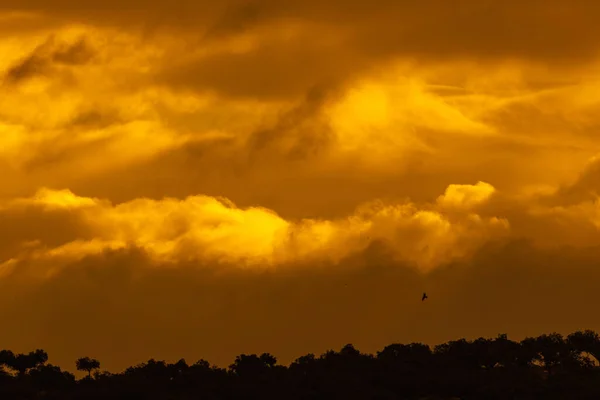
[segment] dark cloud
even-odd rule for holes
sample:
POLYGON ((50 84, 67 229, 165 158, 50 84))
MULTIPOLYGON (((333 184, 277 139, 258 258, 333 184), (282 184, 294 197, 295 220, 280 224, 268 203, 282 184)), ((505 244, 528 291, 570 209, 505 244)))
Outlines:
POLYGON ((93 57, 95 53, 86 40, 82 38, 72 44, 58 42, 55 38, 51 36, 45 42, 38 46, 26 57, 7 70, 5 77, 9 82, 18 83, 37 76, 50 75, 55 72, 55 67, 60 65, 71 66, 83 65, 89 62, 93 57))
POLYGON ((352 213, 358 205, 376 199, 388 199, 393 202, 409 197, 416 201, 432 201, 443 192, 451 178, 469 184, 481 178, 481 169, 471 168, 463 174, 448 167, 442 172, 432 167, 416 155, 405 155, 401 161, 406 167, 399 164, 387 171, 374 171, 351 159, 337 166, 329 165, 326 155, 337 139, 330 131, 326 120, 302 118, 305 113, 318 115, 317 105, 309 106, 301 102, 288 113, 283 113, 280 120, 302 109, 293 119, 299 126, 276 122, 273 126, 256 130, 247 143, 231 138, 193 142, 122 169, 116 175, 113 171, 100 172, 91 179, 74 179, 66 178, 61 181, 79 195, 111 199, 117 203, 126 202, 141 197, 156 199, 167 197, 183 198, 194 195, 224 196, 240 207, 261 206, 274 210, 284 218, 343 218, 352 213), (286 129, 275 129, 279 124, 286 129), (315 107, 311 112, 305 110, 315 107))
POLYGON ((336 88, 331 85, 326 86, 314 86, 306 95, 304 101, 281 114, 274 126, 258 130, 252 133, 249 140, 247 149, 250 159, 254 160, 256 156, 264 156, 264 151, 273 146, 284 147, 277 153, 293 159, 304 159, 317 154, 333 140, 335 140, 334 134, 327 121, 322 118, 321 114, 325 105, 330 104, 336 93, 336 88))
POLYGON ((36 206, 25 206, 0 209, 0 264, 15 255, 20 251, 28 251, 27 242, 39 241, 38 245, 33 246, 34 249, 40 245, 44 245, 54 248, 77 239, 90 239, 94 237, 87 224, 82 221, 79 215, 66 210, 58 210, 48 211, 36 206))
POLYGON ((88 63, 93 57, 95 53, 86 40, 82 38, 72 44, 59 46, 51 53, 50 58, 54 63, 69 65, 82 65, 88 63))
POLYGON ((369 55, 404 55, 427 59, 468 58, 484 60, 514 58, 563 63, 575 63, 579 60, 597 56, 598 47, 592 38, 596 29, 590 16, 600 14, 600 8, 594 2, 577 1, 566 6, 561 1, 547 1, 531 0, 519 2, 513 1, 468 1, 450 2, 435 0, 422 2, 408 1, 387 4, 387 15, 381 11, 364 30, 356 29, 355 36, 358 45, 369 55))
POLYGON ((0 31, 3 35, 10 36, 21 34, 42 33, 50 28, 56 28, 60 27, 61 23, 45 16, 36 13, 20 12, 15 12, 13 7, 4 8, 0 4, 0 31))
MULTIPOLYGON (((59 21, 64 24, 81 23, 133 29, 144 27, 152 30, 166 26, 173 28, 183 25, 187 28, 206 24, 210 21, 214 21, 216 17, 222 13, 225 8, 221 2, 183 0, 176 2, 161 0, 146 1, 142 0, 128 0, 122 1, 116 0, 81 2, 74 0, 57 0, 50 3, 44 0, 33 0, 24 2, 17 0, 8 0, 0 4, 0 11, 11 11, 15 10, 39 14, 54 22, 59 21)), ((233 0, 233 4, 240 2, 233 0)))
MULTIPOLYGON (((595 39, 600 33, 597 21, 600 16, 600 5, 586 0, 575 0, 566 5, 560 0, 490 1, 463 0, 456 2, 437 0, 416 1, 412 0, 365 2, 361 0, 322 2, 312 1, 277 2, 272 0, 254 1, 231 1, 216 5, 209 1, 179 2, 130 0, 123 2, 91 2, 85 5, 69 0, 59 2, 51 7, 44 1, 29 1, 25 7, 20 2, 3 4, 4 10, 25 10, 63 17, 66 21, 113 25, 125 30, 143 26, 160 28, 157 32, 180 32, 183 41, 189 41, 199 47, 210 47, 224 38, 260 31, 260 42, 257 48, 244 53, 218 53, 203 57, 167 59, 157 80, 181 89, 216 92, 229 96, 279 98, 301 95, 307 88, 333 79, 348 80, 372 67, 400 58, 432 62, 444 60, 473 60, 485 63, 518 59, 577 69, 583 63, 597 57, 599 48, 595 39), (287 24, 297 24, 300 28, 298 37, 286 39, 281 29, 287 24)), ((12 73, 17 76, 39 68, 37 59, 30 59, 12 73)))
POLYGON ((179 90, 214 93, 226 97, 247 99, 256 98, 273 101, 294 98, 299 99, 313 86, 334 85, 339 81, 345 81, 349 75, 353 75, 352 71, 359 72, 364 62, 350 55, 337 53, 332 46, 326 43, 313 42, 310 46, 302 44, 314 38, 306 37, 290 43, 263 43, 257 48, 245 53, 222 53, 184 61, 180 64, 166 63, 158 74, 157 81, 179 90))
POLYGON ((584 57, 595 54, 598 48, 595 39, 599 29, 596 22, 600 13, 600 6, 594 2, 583 0, 574 0, 566 4, 560 0, 490 1, 462 0, 453 2, 438 0, 417 1, 413 0, 364 2, 360 0, 322 2, 313 0, 307 1, 280 2, 271 0, 249 1, 244 0, 224 2, 217 5, 207 1, 182 1, 174 3, 165 0, 94 1, 83 3, 73 0, 48 2, 41 0, 22 1, 8 0, 2 3, 2 10, 21 10, 61 16, 79 22, 110 23, 130 21, 130 26, 142 22, 198 28, 205 32, 238 32, 259 24, 266 24, 275 19, 289 18, 335 25, 353 30, 356 45, 373 54, 384 53, 423 55, 435 57, 450 55, 468 55, 488 57, 509 56, 557 59, 584 57))
POLYGON ((376 246, 337 265, 324 264, 318 268, 285 268, 270 272, 243 272, 226 266, 180 265, 176 268, 156 265, 140 252, 133 250, 106 253, 68 266, 61 273, 41 282, 15 285, 15 276, 2 281, 0 315, 9 323, 0 333, 4 346, 17 350, 38 347, 47 348, 53 361, 66 367, 83 354, 97 354, 107 369, 115 370, 152 358, 195 360, 202 357, 225 367, 239 353, 270 351, 286 363, 307 352, 320 352, 352 342, 362 350, 373 352, 392 342, 422 341, 433 344, 461 337, 493 336, 504 331, 514 338, 551 331, 567 332, 584 328, 599 329, 592 312, 600 305, 593 295, 600 278, 596 265, 600 259, 600 248, 542 251, 525 242, 494 243, 481 251, 472 262, 451 265, 424 276, 390 259, 384 247, 376 246), (427 303, 420 302, 421 291, 427 291, 430 297, 427 303))
POLYGON ((19 82, 40 74, 43 74, 48 68, 48 62, 37 55, 37 48, 33 53, 9 69, 6 74, 7 79, 12 82, 19 82))
POLYGON ((596 201, 600 193, 600 158, 596 158, 590 162, 584 170, 578 176, 573 182, 562 186, 548 199, 549 203, 559 205, 572 205, 584 202, 596 201))
POLYGON ((124 123, 125 121, 119 117, 116 111, 108 110, 110 111, 103 111, 98 108, 90 108, 92 109, 83 110, 69 121, 68 127, 73 128, 103 129, 117 123, 124 123))
POLYGON ((218 18, 214 24, 210 25, 205 34, 205 39, 214 39, 242 32, 254 26, 263 19, 263 10, 258 1, 247 1, 240 4, 233 4, 230 2, 221 17, 218 18))
POLYGON ((92 155, 96 153, 105 146, 110 145, 111 141, 111 137, 100 137, 92 140, 76 142, 72 140, 73 135, 79 132, 78 128, 99 128, 118 123, 114 120, 110 122, 105 114, 104 120, 99 120, 100 116, 91 114, 81 114, 72 121, 72 124, 65 127, 65 133, 57 137, 41 141, 31 147, 39 149, 36 153, 21 164, 21 170, 27 173, 37 172, 55 168, 67 168, 78 160, 87 155, 92 155), (99 124, 94 127, 93 124, 99 124))

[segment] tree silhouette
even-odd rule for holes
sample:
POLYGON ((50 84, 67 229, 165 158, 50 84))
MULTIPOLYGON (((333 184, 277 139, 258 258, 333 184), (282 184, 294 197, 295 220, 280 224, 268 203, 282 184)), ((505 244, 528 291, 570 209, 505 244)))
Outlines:
POLYGON ((30 375, 33 387, 43 390, 49 390, 66 389, 75 382, 75 378, 73 374, 65 371, 62 371, 60 367, 49 364, 45 365, 41 365, 31 370, 30 375))
POLYGON ((580 357, 586 359, 586 361, 581 360, 589 366, 596 364, 597 365, 600 361, 600 335, 593 331, 589 330, 577 331, 568 335, 567 340, 570 344, 578 353, 580 357), (586 355, 591 355, 594 359, 593 361, 586 355))
MULTIPOLYGON (((13 352, 9 350, 0 350, 0 367, 6 367, 11 368, 10 366, 14 363, 15 356, 13 352)), ((3 372, 5 370, 2 368, 3 372)))
POLYGON ((600 368, 596 356, 600 354, 600 338, 597 333, 588 330, 574 332, 565 337, 555 332, 513 342, 503 333, 494 338, 460 339, 437 345, 433 349, 423 343, 390 344, 374 355, 361 352, 351 344, 344 345, 339 351, 329 350, 319 356, 312 354, 302 355, 288 366, 278 365, 276 357, 269 353, 239 355, 227 369, 212 365, 204 359, 190 365, 183 359, 173 362, 151 359, 147 362, 130 367, 121 373, 98 372, 93 380, 88 378, 100 367, 98 360, 85 357, 76 361, 77 370, 88 372, 87 378, 76 381, 73 375, 47 362, 49 356, 42 350, 21 354, 0 350, 0 399, 122 399, 170 399, 174 400, 205 399, 340 399, 405 399, 410 400, 433 399, 596 399, 600 398, 600 368))
POLYGON ((4 363, 7 367, 17 372, 19 377, 23 377, 29 370, 38 366, 42 365, 47 362, 48 358, 47 353, 43 350, 39 349, 34 351, 27 354, 17 354, 15 355, 10 352, 3 355, 3 357, 7 357, 4 363))
POLYGON ((96 359, 91 358, 87 357, 84 357, 79 359, 76 362, 76 366, 77 370, 82 371, 84 371, 88 373, 88 378, 91 378, 91 372, 100 368, 100 362, 96 359))

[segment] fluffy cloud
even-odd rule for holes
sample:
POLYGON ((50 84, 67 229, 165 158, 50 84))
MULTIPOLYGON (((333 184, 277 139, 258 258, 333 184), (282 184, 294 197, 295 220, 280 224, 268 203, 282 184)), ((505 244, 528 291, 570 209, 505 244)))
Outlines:
POLYGON ((286 220, 272 211, 259 207, 239 208, 227 199, 197 195, 182 199, 166 198, 162 200, 140 199, 114 205, 110 201, 77 196, 68 190, 42 189, 30 198, 21 198, 7 202, 2 209, 2 217, 7 221, 19 221, 15 216, 21 215, 21 224, 27 224, 27 212, 38 219, 40 214, 49 220, 64 219, 65 235, 61 242, 56 242, 57 235, 48 236, 42 231, 26 231, 17 243, 11 241, 3 251, 8 255, 12 248, 14 253, 5 257, 4 269, 14 268, 17 261, 28 259, 56 259, 60 263, 70 262, 109 250, 132 248, 142 249, 157 262, 175 264, 194 261, 231 265, 249 269, 284 268, 290 265, 326 262, 337 264, 375 243, 381 243, 390 248, 390 258, 425 271, 458 260, 467 258, 484 245, 513 236, 526 238, 543 245, 591 245, 600 227, 598 202, 586 202, 567 207, 549 206, 529 198, 528 203, 508 198, 497 200, 496 190, 488 183, 480 182, 475 185, 450 185, 435 203, 416 204, 409 201, 397 204, 376 201, 364 204, 351 215, 331 220, 321 219, 286 220), (541 229, 546 230, 547 236, 539 235, 541 229))
POLYGON ((33 197, 13 200, 3 207, 2 214, 6 217, 27 208, 53 214, 66 214, 83 225, 88 233, 87 237, 73 237, 71 241, 52 246, 44 242, 44 236, 30 236, 22 239, 21 245, 28 245, 23 253, 16 253, 5 262, 4 268, 14 267, 15 260, 25 257, 70 261, 111 250, 133 247, 142 249, 159 262, 176 263, 193 260, 234 265, 253 268, 278 267, 300 262, 327 260, 335 263, 362 250, 374 241, 380 241, 391 247, 398 260, 426 270, 458 258, 467 256, 489 240, 505 235, 509 229, 508 221, 495 217, 483 217, 471 211, 473 203, 487 200, 478 191, 487 191, 488 197, 494 189, 489 184, 481 183, 476 186, 449 187, 444 196, 440 197, 439 205, 389 204, 378 202, 363 205, 353 215, 335 220, 311 219, 288 221, 269 210, 258 207, 240 209, 228 200, 204 196, 192 196, 182 200, 170 198, 161 200, 137 199, 130 202, 114 205, 108 201, 77 196, 68 190, 41 189, 33 197), (446 216, 445 207, 452 207, 454 214, 446 216), (465 193, 470 193, 472 202, 465 201, 465 193))

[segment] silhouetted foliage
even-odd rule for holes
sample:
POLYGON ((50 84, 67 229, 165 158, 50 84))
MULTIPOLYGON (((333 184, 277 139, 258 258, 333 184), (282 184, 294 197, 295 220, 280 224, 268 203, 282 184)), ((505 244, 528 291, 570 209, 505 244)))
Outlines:
POLYGON ((81 371, 85 371, 88 372, 88 378, 91 378, 91 372, 100 368, 100 363, 98 360, 89 358, 90 357, 84 357, 79 359, 76 362, 76 366, 77 370, 81 371))
POLYGON ((495 338, 459 339, 432 347, 420 343, 390 344, 374 355, 362 353, 349 343, 338 351, 330 350, 319 356, 312 354, 301 356, 288 366, 279 365, 276 357, 268 353, 239 355, 228 368, 219 368, 204 360, 189 364, 183 359, 173 363, 151 359, 145 363, 130 367, 120 373, 99 372, 100 361, 87 357, 76 360, 77 370, 88 373, 84 379, 76 380, 73 374, 47 363, 48 356, 42 349, 20 355, 7 350, 0 351, 0 399, 183 399, 410 399, 600 399, 600 336, 595 332, 587 330, 575 332, 565 337, 555 332, 515 342, 502 333, 495 338))
POLYGON ((3 351, 3 364, 10 369, 17 372, 19 376, 23 376, 31 369, 44 364, 48 359, 48 354, 44 351, 39 349, 27 354, 14 354, 9 351, 3 351))

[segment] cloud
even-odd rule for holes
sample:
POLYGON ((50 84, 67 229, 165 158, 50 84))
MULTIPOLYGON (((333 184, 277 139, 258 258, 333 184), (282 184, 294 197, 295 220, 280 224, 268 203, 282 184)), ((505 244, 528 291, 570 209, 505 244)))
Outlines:
POLYGON ((258 129, 251 134, 246 145, 251 162, 255 161, 257 156, 268 154, 268 150, 276 154, 292 159, 303 159, 320 153, 332 145, 333 133, 329 121, 322 116, 325 105, 331 102, 335 94, 335 88, 315 86, 306 95, 304 101, 284 112, 280 115, 273 126, 258 129), (276 152, 272 151, 275 146, 276 152))
MULTIPOLYGON (((27 207, 53 212, 58 211, 73 213, 78 221, 88 229, 92 237, 74 237, 72 241, 50 248, 41 241, 44 237, 28 237, 27 242, 37 241, 37 245, 22 253, 27 258, 77 260, 90 254, 98 254, 105 250, 124 249, 132 246, 142 249, 157 260, 176 263, 187 260, 205 260, 251 268, 280 267, 294 262, 325 259, 335 263, 363 249, 373 241, 382 241, 392 246, 396 257, 405 262, 426 270, 453 259, 467 256, 488 240, 502 236, 508 232, 509 223, 499 217, 486 218, 470 212, 468 207, 462 207, 461 212, 449 217, 440 210, 426 206, 420 207, 412 203, 392 204, 377 202, 363 205, 353 215, 334 220, 310 219, 287 221, 272 211, 258 207, 240 209, 228 200, 204 196, 192 196, 182 200, 167 198, 162 200, 138 199, 113 206, 109 201, 80 197, 67 190, 42 189, 31 198, 17 199, 4 206, 5 213, 27 207)), ((10 259, 21 258, 19 252, 10 259)))
POLYGON ((578 175, 576 179, 569 183, 565 184, 549 197, 554 204, 569 205, 574 205, 585 201, 592 202, 597 201, 600 191, 600 157, 595 156, 590 159, 582 172, 578 175))
POLYGON ((5 77, 10 83, 18 83, 39 76, 49 75, 54 72, 55 68, 61 66, 74 66, 86 64, 93 58, 94 52, 87 42, 82 38, 73 43, 57 43, 52 36, 47 41, 35 48, 33 52, 23 59, 17 64, 9 68, 5 77))
MULTIPOLYGON (((597 304, 588 295, 596 289, 598 247, 582 250, 542 250, 526 242, 510 241, 480 249, 472 260, 459 262, 424 276, 390 257, 385 247, 373 246, 342 262, 337 269, 324 262, 318 268, 289 268, 262 273, 223 265, 179 263, 177 268, 159 263, 136 249, 106 251, 70 264, 44 280, 19 280, 16 274, 0 280, 0 315, 12 324, 0 334, 6 347, 21 351, 37 346, 46 349, 54 363, 67 367, 83 354, 96 354, 107 369, 117 371, 151 357, 173 360, 183 357, 192 362, 201 357, 225 367, 239 353, 271 351, 285 364, 308 352, 320 353, 350 342, 363 351, 374 352, 393 342, 417 341, 434 344, 462 337, 473 338, 507 332, 513 340, 550 331, 568 332, 585 328, 598 329, 588 314, 597 304), (419 302, 422 291, 427 291, 430 297, 426 305, 419 302)), ((51 264, 39 260, 19 264, 21 270, 28 268, 47 269, 51 264)))
MULTIPOLYGON (((131 37, 115 35, 88 27, 71 27, 38 38, 32 50, 7 68, 4 90, 10 90, 11 96, 1 97, 0 128, 4 133, 0 150, 0 158, 16 172, 51 171, 60 175, 64 170, 72 170, 72 164, 79 164, 78 171, 89 174, 104 168, 127 164, 136 159, 151 157, 166 148, 176 147, 188 139, 183 135, 171 132, 156 115, 155 105, 173 100, 150 87, 123 87, 123 82, 135 82, 136 70, 126 74, 119 73, 123 62, 129 63, 131 37), (130 145, 139 140, 145 140, 145 147, 130 145), (107 156, 112 163, 106 163, 107 156), (132 156, 136 152, 140 158, 132 156)), ((186 100, 181 96, 178 106, 186 100)))
MULTIPOLYGON (((15 173, 26 173, 29 181, 39 182, 21 190, 35 190, 43 183, 66 187, 83 186, 86 178, 138 166, 156 165, 155 177, 170 166, 158 165, 155 157, 176 158, 181 146, 191 149, 206 138, 216 138, 219 156, 203 156, 205 160, 195 160, 185 149, 190 165, 205 164, 208 157, 219 171, 234 168, 238 176, 263 175, 261 187, 278 184, 283 174, 299 182, 346 175, 376 176, 382 182, 375 196, 426 196, 411 184, 404 193, 390 193, 389 181, 401 181, 407 173, 427 176, 427 196, 435 196, 459 174, 460 181, 486 180, 497 186, 512 185, 514 189, 539 181, 553 185, 578 169, 577 160, 592 152, 594 89, 591 65, 550 70, 518 60, 490 65, 463 60, 378 62, 375 58, 369 68, 343 38, 346 27, 321 22, 285 19, 270 25, 271 11, 256 11, 257 25, 247 31, 203 41, 186 32, 165 31, 148 38, 131 29, 85 25, 56 29, 53 42, 45 35, 37 36, 37 45, 27 44, 34 36, 23 35, 23 44, 33 48, 22 60, 42 58, 45 68, 53 57, 64 60, 84 48, 93 49, 94 58, 75 66, 62 65, 69 76, 49 75, 39 81, 23 82, 0 106, 0 125, 5 137, 0 155, 15 173), (323 52, 303 60, 301 69, 294 54, 271 57, 281 47, 287 52, 323 52), (198 68, 212 68, 216 73, 198 86, 195 82, 205 79, 198 68), (285 64, 273 70, 256 53, 285 64), (520 172, 511 179, 499 171, 511 169, 520 172), (260 142, 272 143, 251 158, 260 142), (71 165, 78 165, 79 178, 73 180, 71 165), (514 152, 531 155, 532 159, 515 159, 514 152), (312 37, 327 29, 324 42, 312 37), (442 172, 454 176, 447 179, 433 178, 442 172), (579 79, 579 84, 564 89, 565 83, 579 79), (226 151, 222 143, 224 137, 232 143, 226 151), (262 73, 269 83, 265 87, 258 78, 262 73), (310 168, 291 164, 310 161, 310 168), (245 60, 252 60, 253 68, 244 68, 245 60), (560 123, 555 117, 568 108, 560 123), (143 139, 145 146, 129 145, 143 139), (323 43, 323 49, 305 44, 323 43), (456 160, 456 152, 469 155, 456 160), (493 150, 493 159, 484 155, 493 150), (586 123, 585 133, 578 127, 586 123)), ((177 196, 207 191, 205 183, 177 196)), ((274 194, 263 192, 255 202, 272 201, 274 194)), ((369 198, 361 198, 345 206, 352 209, 369 198)), ((242 193, 232 200, 245 203, 242 193)), ((112 192, 92 195, 117 196, 112 192)), ((219 191, 232 192, 230 186, 219 191)), ((247 6, 262 10, 262 5, 247 6)))
MULTIPOLYGON (((308 86, 323 84, 332 79, 349 83, 355 78, 398 59, 417 60, 425 65, 466 60, 482 61, 488 68, 492 63, 517 61, 576 70, 597 56, 595 16, 600 13, 600 8, 587 1, 573 1, 567 8, 560 1, 490 2, 462 1, 458 7, 451 7, 441 0, 430 0, 418 4, 412 1, 395 2, 383 0, 369 6, 359 1, 330 3, 325 5, 312 1, 281 4, 271 1, 234 1, 219 6, 206 2, 188 3, 175 7, 163 0, 142 4, 132 0, 122 4, 105 4, 91 8, 65 2, 58 7, 48 8, 44 2, 28 4, 29 12, 61 18, 67 22, 119 29, 137 34, 139 25, 161 27, 148 37, 154 44, 166 36, 179 36, 177 48, 184 46, 187 51, 171 50, 159 67, 161 81, 184 90, 216 91, 222 95, 276 99, 302 96, 308 86)), ((16 5, 7 4, 5 8, 16 9, 16 5)))
POLYGON ((475 185, 459 185, 453 184, 448 187, 443 195, 438 198, 437 201, 442 207, 465 209, 470 209, 482 203, 486 202, 495 192, 495 188, 489 184, 484 182, 479 182, 475 185))
POLYGON ((98 205, 98 200, 89 198, 85 198, 74 195, 70 190, 60 190, 56 191, 45 188, 42 188, 31 198, 18 199, 11 201, 4 209, 19 208, 25 206, 38 206, 46 210, 61 209, 69 210, 98 205))
POLYGON ((13 218, 13 212, 23 213, 27 209, 52 215, 66 215, 73 226, 65 232, 79 232, 77 236, 47 243, 48 237, 28 230, 18 243, 11 241, 4 252, 14 249, 13 254, 5 256, 6 269, 14 269, 15 261, 32 259, 55 260, 59 265, 110 250, 140 248, 152 259, 162 263, 201 262, 230 265, 252 269, 280 269, 290 265, 326 262, 336 264, 378 242, 390 248, 388 257, 423 271, 430 271, 454 260, 467 259, 488 243, 510 238, 524 238, 542 246, 550 247, 565 245, 580 247, 592 245, 594 236, 600 228, 600 215, 597 203, 583 203, 570 207, 552 207, 530 200, 526 203, 496 193, 494 187, 484 182, 473 185, 450 185, 435 203, 418 204, 407 200, 401 203, 378 201, 366 203, 347 216, 333 219, 311 218, 287 220, 270 210, 259 207, 239 208, 227 199, 198 195, 183 199, 167 198, 161 200, 139 199, 115 205, 109 201, 78 196, 67 190, 42 189, 32 197, 13 200, 4 205, 3 212, 6 218, 13 218))
POLYGON ((472 0, 462 1, 455 7, 441 0, 429 0, 424 2, 383 0, 368 4, 357 0, 347 2, 335 1, 325 4, 315 1, 297 1, 284 4, 271 0, 255 1, 235 1, 217 5, 207 1, 186 3, 176 6, 166 1, 158 0, 143 3, 138 0, 82 5, 74 1, 63 1, 51 7, 44 1, 29 1, 26 5, 14 0, 3 2, 3 10, 19 10, 57 17, 70 21, 123 25, 128 20, 131 27, 140 24, 191 28, 195 18, 198 25, 208 32, 242 32, 258 25, 265 25, 284 18, 338 25, 338 29, 348 31, 356 46, 371 55, 391 53, 423 55, 437 58, 455 54, 484 57, 518 57, 554 59, 565 57, 573 58, 594 55, 597 48, 593 38, 597 28, 595 21, 600 9, 596 4, 585 0, 576 0, 566 5, 558 0, 544 1, 536 0, 480 3, 472 0), (535 26, 529 23, 537 20, 535 26))

